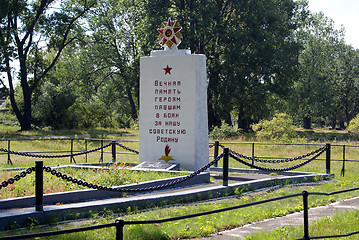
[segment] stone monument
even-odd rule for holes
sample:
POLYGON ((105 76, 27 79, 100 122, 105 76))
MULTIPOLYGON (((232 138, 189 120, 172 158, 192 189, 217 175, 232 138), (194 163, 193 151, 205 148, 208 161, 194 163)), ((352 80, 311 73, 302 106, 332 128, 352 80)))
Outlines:
POLYGON ((158 28, 160 45, 165 49, 152 51, 150 56, 142 57, 140 63, 140 102, 139 141, 139 160, 140 164, 147 162, 162 162, 179 164, 181 168, 188 170, 196 170, 206 165, 209 161, 208 123, 207 108, 207 92, 206 59, 205 55, 199 54, 191 54, 190 50, 178 50, 177 47, 180 43, 182 38, 181 29, 178 22, 170 19, 166 22, 162 22, 160 30, 158 28))

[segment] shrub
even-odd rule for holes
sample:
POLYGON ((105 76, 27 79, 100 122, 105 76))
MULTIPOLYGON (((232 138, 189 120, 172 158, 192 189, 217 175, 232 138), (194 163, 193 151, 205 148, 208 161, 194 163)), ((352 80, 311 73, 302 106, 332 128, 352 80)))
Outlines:
POLYGON ((296 134, 295 127, 292 122, 292 120, 290 116, 284 113, 279 113, 274 116, 272 120, 262 120, 258 123, 251 126, 254 131, 256 132, 256 136, 261 139, 265 139, 277 141, 279 140, 284 141, 289 140, 296 137, 296 134))
POLYGON ((349 132, 358 133, 359 133, 359 113, 357 116, 350 121, 348 126, 347 129, 349 132))
POLYGON ((214 127, 214 128, 209 135, 211 139, 222 139, 234 137, 238 136, 239 132, 240 131, 236 129, 228 124, 224 122, 223 121, 220 127, 214 127))

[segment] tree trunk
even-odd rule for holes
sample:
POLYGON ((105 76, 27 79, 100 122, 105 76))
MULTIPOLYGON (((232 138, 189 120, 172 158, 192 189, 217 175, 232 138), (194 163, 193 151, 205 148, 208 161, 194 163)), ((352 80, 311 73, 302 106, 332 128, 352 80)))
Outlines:
POLYGON ((209 102, 208 105, 208 126, 209 130, 213 128, 212 127, 216 126, 220 126, 221 122, 220 121, 217 117, 213 108, 212 103, 209 102))
POLYGON ((305 116, 303 119, 304 129, 311 129, 311 117, 305 116))
MULTIPOLYGON (((22 90, 23 96, 24 105, 23 114, 20 114, 21 121, 19 118, 20 125, 21 127, 21 131, 30 130, 31 130, 31 114, 32 110, 31 105, 32 96, 31 98, 32 92, 30 87, 29 87, 27 75, 28 74, 27 70, 26 61, 26 55, 24 54, 23 45, 19 44, 18 43, 18 48, 20 67, 20 82, 22 90)), ((16 105, 15 101, 14 102, 16 105)))
POLYGON ((133 99, 131 91, 129 86, 127 85, 124 87, 126 88, 126 92, 128 97, 131 110, 131 116, 133 120, 136 120, 138 118, 137 111, 134 100, 133 99))
POLYGON ((238 122, 237 120, 238 128, 241 129, 242 129, 246 131, 249 129, 249 123, 247 119, 245 119, 244 114, 244 108, 243 104, 239 104, 241 105, 238 108, 238 122))
POLYGON ((336 119, 333 119, 332 122, 332 130, 335 130, 336 128, 336 119))

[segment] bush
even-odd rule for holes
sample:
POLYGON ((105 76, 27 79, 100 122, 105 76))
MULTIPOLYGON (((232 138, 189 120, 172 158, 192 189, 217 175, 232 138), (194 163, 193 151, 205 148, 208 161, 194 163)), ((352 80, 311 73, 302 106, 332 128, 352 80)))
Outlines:
POLYGON ((223 121, 220 127, 214 127, 214 128, 209 135, 211 139, 222 139, 234 137, 237 137, 239 133, 239 130, 236 129, 228 124, 224 122, 223 121))
POLYGON ((256 132, 256 136, 261 139, 265 139, 277 141, 281 140, 282 141, 287 141, 293 138, 297 137, 295 129, 295 127, 290 116, 284 113, 279 113, 274 116, 272 120, 262 120, 258 123, 251 126, 254 131, 256 132))
POLYGON ((347 129, 349 132, 358 133, 359 133, 359 114, 349 122, 347 129))

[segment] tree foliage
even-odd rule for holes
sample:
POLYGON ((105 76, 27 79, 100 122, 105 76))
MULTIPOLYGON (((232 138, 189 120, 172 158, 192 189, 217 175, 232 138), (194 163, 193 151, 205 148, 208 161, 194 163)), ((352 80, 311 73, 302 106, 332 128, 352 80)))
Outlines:
POLYGON ((85 0, 73 1, 66 1, 62 2, 61 11, 55 11, 49 13, 55 1, 53 0, 30 1, 22 0, 8 0, 8 8, 2 13, 0 25, 0 50, 3 60, 2 65, 2 69, 6 74, 6 80, 2 80, 2 84, 10 99, 12 108, 23 130, 31 129, 32 105, 33 94, 44 78, 55 65, 65 47, 77 39, 77 33, 80 32, 80 27, 77 23, 94 4, 94 2, 85 0), (15 98, 15 83, 17 79, 20 83, 23 102, 18 102, 15 98), (55 52, 52 58, 45 58, 46 52, 52 50, 55 52), (14 62, 17 62, 18 69, 13 68, 14 62), (45 46, 41 45, 44 41, 45 46))
POLYGON ((219 130, 234 125, 241 129, 248 130, 252 124, 265 119, 277 119, 276 113, 287 112, 297 122, 306 123, 304 127, 311 128, 311 121, 332 125, 348 123, 359 112, 358 63, 358 51, 344 43, 344 29, 335 29, 333 22, 321 13, 313 14, 307 10, 307 1, 281 0, 233 1, 219 0, 98 0, 69 0, 58 2, 54 0, 27 1, 23 0, 0 0, 3 7, 0 11, 0 71, 5 74, 1 79, 4 90, 9 98, 14 112, 23 130, 29 129, 32 124, 40 127, 49 126, 53 128, 94 127, 98 126, 113 127, 128 127, 138 118, 139 100, 139 65, 140 57, 149 55, 150 51, 159 48, 156 29, 168 18, 176 19, 181 23, 184 39, 179 48, 190 49, 192 53, 206 54, 207 60, 209 127, 219 130))
POLYGON ((284 141, 288 141, 296 136, 295 126, 293 124, 292 118, 288 115, 284 113, 279 113, 274 116, 273 119, 269 120, 260 120, 259 123, 251 125, 253 129, 256 133, 257 137, 262 138, 260 139, 265 139, 277 141, 279 140, 284 141))

